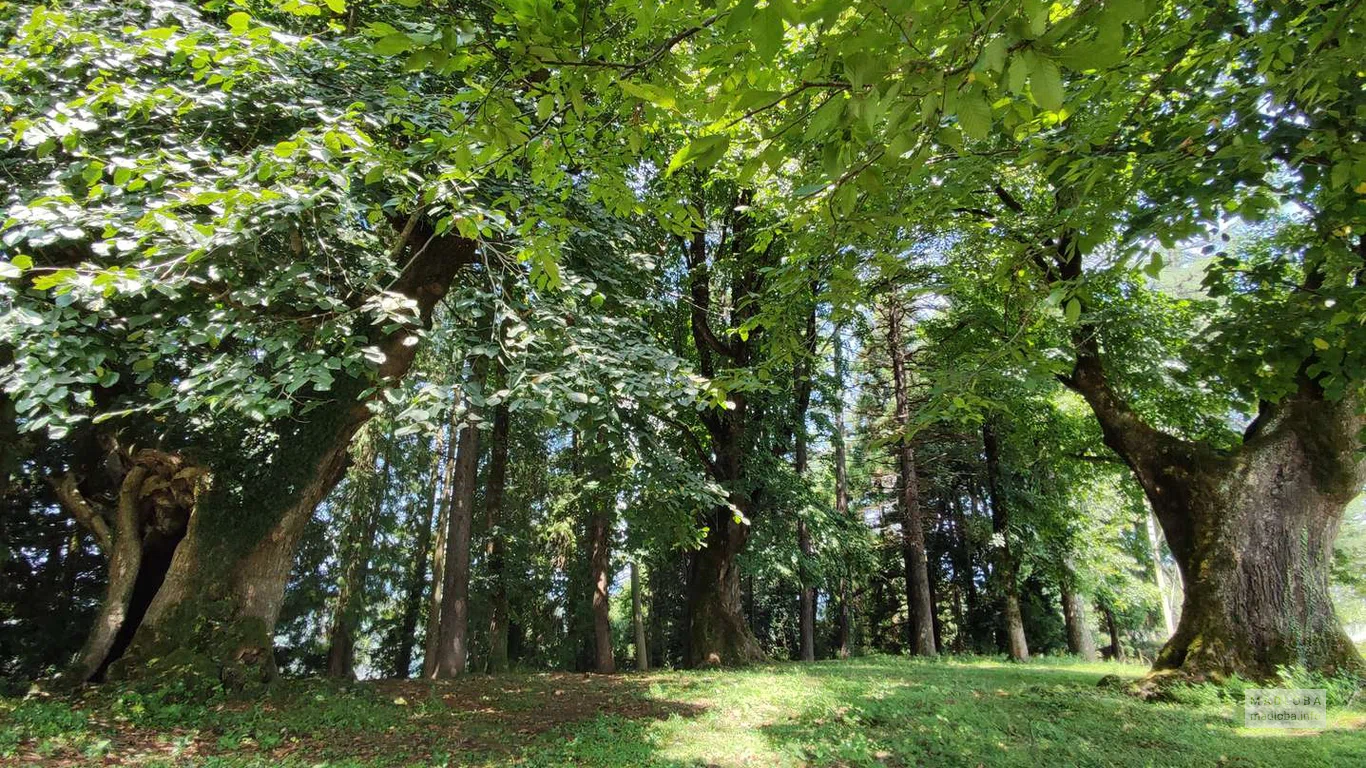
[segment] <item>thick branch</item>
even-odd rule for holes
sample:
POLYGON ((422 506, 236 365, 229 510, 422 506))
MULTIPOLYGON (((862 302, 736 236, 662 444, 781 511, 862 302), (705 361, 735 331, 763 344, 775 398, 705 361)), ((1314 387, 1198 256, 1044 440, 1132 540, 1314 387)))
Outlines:
POLYGON ((95 537, 97 544, 102 552, 109 553, 112 546, 112 535, 108 523, 100 513, 95 510, 79 491, 77 478, 70 472, 56 480, 48 479, 60 506, 66 511, 81 525, 91 532, 95 537))

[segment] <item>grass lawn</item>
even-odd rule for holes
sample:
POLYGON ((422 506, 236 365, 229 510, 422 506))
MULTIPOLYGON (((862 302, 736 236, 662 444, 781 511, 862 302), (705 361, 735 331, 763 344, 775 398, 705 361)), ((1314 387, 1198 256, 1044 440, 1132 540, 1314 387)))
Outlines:
POLYGON ((558 673, 471 678, 451 683, 385 681, 340 686, 314 681, 284 682, 265 699, 189 707, 131 694, 97 692, 81 699, 0 700, 0 765, 293 766, 518 765, 527 766, 1048 766, 1366 766, 1366 705, 1329 709, 1330 729, 1319 733, 1252 731, 1242 728, 1241 706, 1207 689, 1193 689, 1178 703, 1145 703, 1095 685, 1104 674, 1138 677, 1143 667, 1044 660, 1022 666, 989 659, 918 661, 889 656, 803 665, 787 663, 727 672, 667 672, 600 677, 558 673))

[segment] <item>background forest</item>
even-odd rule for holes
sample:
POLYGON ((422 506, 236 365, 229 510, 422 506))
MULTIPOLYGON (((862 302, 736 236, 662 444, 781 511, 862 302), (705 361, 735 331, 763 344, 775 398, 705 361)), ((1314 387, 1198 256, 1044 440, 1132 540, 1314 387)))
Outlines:
POLYGON ((475 672, 679 668, 886 654, 1063 655, 1136 661, 1198 681, 1359 672, 1366 631, 1366 533, 1359 409, 1366 345, 1365 7, 1358 3, 1123 0, 613 2, 365 0, 148 1, 0 3, 0 279, 0 469, 0 673, 14 692, 35 678, 254 691, 281 676, 444 678, 475 672))

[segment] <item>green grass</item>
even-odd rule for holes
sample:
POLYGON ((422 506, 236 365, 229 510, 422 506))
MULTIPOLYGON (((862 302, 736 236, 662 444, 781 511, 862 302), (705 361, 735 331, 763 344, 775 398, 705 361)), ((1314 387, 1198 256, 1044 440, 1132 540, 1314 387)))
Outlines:
POLYGON ((1095 683, 1108 673, 1137 678, 1142 667, 1045 659, 1024 666, 991 659, 914 660, 871 656, 852 661, 770 665, 741 671, 664 673, 607 677, 560 674, 477 677, 452 683, 386 682, 339 686, 314 681, 285 683, 262 701, 184 705, 129 693, 100 692, 78 699, 0 700, 0 765, 83 765, 110 761, 149 766, 398 766, 402 765, 771 766, 1205 766, 1366 765, 1366 708, 1355 702, 1329 709, 1330 729, 1315 734, 1242 729, 1237 693, 1192 688, 1170 703, 1145 703, 1095 683))

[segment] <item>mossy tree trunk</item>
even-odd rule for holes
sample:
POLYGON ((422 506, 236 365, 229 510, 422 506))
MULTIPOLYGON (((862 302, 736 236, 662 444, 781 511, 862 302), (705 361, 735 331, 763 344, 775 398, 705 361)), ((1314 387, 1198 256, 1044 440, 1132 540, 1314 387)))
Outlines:
MULTIPOLYGON (((1330 398, 1312 374, 1313 360, 1306 359, 1297 375, 1297 390, 1275 403, 1263 402, 1238 447, 1223 450, 1207 442, 1186 440, 1155 428, 1130 406, 1108 377, 1097 327, 1085 320, 1073 328, 1074 367, 1062 382, 1084 397, 1099 422, 1105 444, 1128 465, 1143 488, 1177 562, 1186 589, 1177 629, 1157 656, 1153 675, 1215 681, 1233 673, 1253 679, 1272 679, 1280 665, 1300 665, 1320 673, 1364 669, 1362 659, 1340 627, 1328 591, 1333 543, 1346 506, 1366 481, 1360 434, 1366 423, 1356 397, 1330 398)), ((1073 285, 1083 279, 1083 255, 1075 233, 1065 231, 1036 256, 1048 282, 1073 285)), ((1310 264, 1305 287, 1319 278, 1310 264)))
MULTIPOLYGON (((309 394, 311 408, 270 424, 275 440, 248 442, 260 447, 247 456, 227 448, 222 454, 237 457, 212 464, 212 488, 200 496, 182 540, 129 648, 110 673, 126 677, 176 677, 239 688, 269 681, 276 676, 272 638, 299 540, 318 503, 336 485, 346 466, 347 449, 354 434, 372 415, 361 396, 374 383, 368 378, 339 377, 330 392, 309 394)), ((415 301, 420 326, 430 324, 432 311, 459 269, 473 259, 474 243, 454 236, 436 236, 415 215, 395 250, 396 262, 407 251, 414 252, 389 290, 415 301)), ((418 327, 402 326, 387 331, 377 326, 366 331, 384 357, 376 376, 390 382, 403 378, 414 360, 418 327)))
POLYGON ((1220 679, 1234 673, 1254 679, 1271 679, 1280 665, 1300 665, 1321 672, 1362 669, 1362 660, 1339 625, 1329 594, 1329 570, 1335 537, 1346 506, 1366 481, 1358 451, 1363 420, 1354 400, 1329 401, 1312 381, 1302 380, 1300 391, 1278 404, 1265 404, 1237 450, 1221 451, 1159 432, 1143 422, 1112 392, 1096 355, 1083 353, 1070 381, 1087 399, 1101 421, 1106 444, 1129 464, 1145 491, 1183 576, 1185 595, 1179 624, 1155 661, 1154 672, 1177 672, 1194 679, 1220 679))

